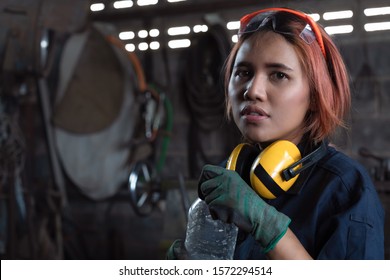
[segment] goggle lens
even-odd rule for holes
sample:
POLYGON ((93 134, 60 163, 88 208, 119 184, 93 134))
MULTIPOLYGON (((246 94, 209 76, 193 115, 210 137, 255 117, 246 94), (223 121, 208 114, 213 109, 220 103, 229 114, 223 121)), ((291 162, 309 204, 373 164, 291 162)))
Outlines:
POLYGON ((303 20, 307 23, 299 35, 307 44, 311 44, 313 41, 317 40, 317 41, 325 58, 326 56, 325 49, 320 31, 317 25, 311 17, 303 13, 285 8, 268 8, 270 9, 261 10, 247 15, 241 18, 240 23, 240 28, 238 32, 238 36, 241 36, 243 34, 256 32, 263 27, 267 25, 271 25, 273 30, 278 33, 285 34, 292 34, 286 30, 282 30, 284 25, 277 22, 277 18, 275 16, 272 12, 277 11, 282 11, 291 13, 303 20))

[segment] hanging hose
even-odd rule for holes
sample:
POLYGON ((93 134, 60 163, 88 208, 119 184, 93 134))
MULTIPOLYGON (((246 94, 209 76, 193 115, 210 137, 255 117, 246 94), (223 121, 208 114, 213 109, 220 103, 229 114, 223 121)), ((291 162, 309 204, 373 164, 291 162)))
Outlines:
POLYGON ((186 97, 192 118, 198 128, 204 131, 211 131, 220 127, 224 115, 225 99, 220 77, 224 62, 230 50, 230 44, 223 27, 218 25, 210 26, 209 32, 198 34, 192 39, 192 46, 188 49, 187 63, 188 67, 184 75, 186 97))
MULTIPOLYGON (((131 62, 137 77, 138 81, 138 85, 140 92, 145 92, 147 89, 147 85, 145 75, 142 67, 140 62, 138 58, 134 53, 125 51, 127 52, 126 53, 128 58, 131 62)), ((112 35, 107 35, 106 38, 110 43, 114 45, 120 49, 125 50, 125 48, 123 42, 119 39, 112 35)))
POLYGON ((222 127, 225 114, 225 98, 222 85, 221 74, 224 64, 231 47, 230 41, 223 26, 217 25, 210 26, 209 32, 197 34, 192 40, 192 44, 188 51, 187 62, 188 67, 184 75, 184 90, 191 117, 188 141, 189 167, 190 177, 198 177, 200 166, 205 162, 213 162, 207 156, 201 144, 202 140, 212 132, 216 131, 222 127), (203 161, 200 165, 199 158, 203 161))
POLYGON ((160 156, 158 160, 156 169, 158 174, 161 174, 163 168, 165 164, 166 157, 168 146, 170 142, 170 139, 173 126, 173 109, 172 105, 170 101, 164 94, 159 95, 161 96, 159 97, 163 99, 166 115, 166 125, 162 141, 161 147, 160 156))

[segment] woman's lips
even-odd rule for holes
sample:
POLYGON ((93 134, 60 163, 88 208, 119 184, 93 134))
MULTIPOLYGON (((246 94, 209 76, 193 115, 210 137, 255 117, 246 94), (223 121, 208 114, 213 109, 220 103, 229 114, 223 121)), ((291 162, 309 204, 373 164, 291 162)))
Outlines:
POLYGON ((250 122, 256 122, 269 118, 269 116, 263 109, 258 107, 254 105, 247 105, 241 110, 240 115, 241 117, 250 122))

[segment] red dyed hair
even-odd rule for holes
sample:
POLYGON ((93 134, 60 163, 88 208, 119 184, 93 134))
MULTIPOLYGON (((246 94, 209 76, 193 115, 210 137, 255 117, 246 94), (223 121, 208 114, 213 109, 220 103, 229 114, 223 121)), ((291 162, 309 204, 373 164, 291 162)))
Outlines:
MULTIPOLYGON (((275 17, 284 17, 283 21, 286 25, 283 29, 289 28, 291 34, 281 34, 286 40, 292 44, 296 51, 302 67, 308 78, 310 90, 310 109, 306 116, 305 123, 306 132, 313 141, 320 141, 332 135, 337 127, 341 126, 345 126, 344 119, 350 108, 351 100, 348 74, 342 57, 336 46, 330 37, 321 26, 319 26, 323 40, 326 54, 326 60, 319 46, 316 42, 308 44, 298 36, 305 27, 307 23, 290 13, 282 12, 275 12, 275 17)), ((261 47, 261 33, 273 31, 273 28, 265 28, 251 33, 243 34, 233 48, 225 64, 225 92, 227 103, 227 113, 230 118, 231 106, 228 96, 228 86, 231 76, 233 67, 237 53, 244 41, 252 36, 256 36, 254 39, 258 42, 257 46, 261 47)))

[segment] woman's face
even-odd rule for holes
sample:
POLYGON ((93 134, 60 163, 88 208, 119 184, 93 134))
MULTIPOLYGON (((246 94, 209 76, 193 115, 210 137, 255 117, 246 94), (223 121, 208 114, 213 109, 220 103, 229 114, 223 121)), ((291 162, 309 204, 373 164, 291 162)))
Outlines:
POLYGON ((297 54, 293 46, 280 35, 273 32, 264 32, 252 36, 243 43, 237 54, 230 79, 228 90, 234 120, 244 137, 255 143, 269 143, 279 139, 288 140, 296 144, 300 141, 304 132, 304 119, 310 105, 310 94, 308 80, 299 62, 297 54), (258 36, 262 37, 257 39, 257 44, 254 39, 258 36))

